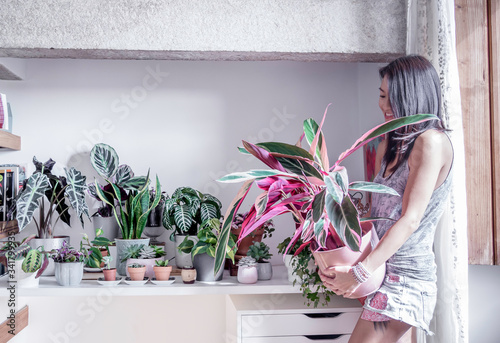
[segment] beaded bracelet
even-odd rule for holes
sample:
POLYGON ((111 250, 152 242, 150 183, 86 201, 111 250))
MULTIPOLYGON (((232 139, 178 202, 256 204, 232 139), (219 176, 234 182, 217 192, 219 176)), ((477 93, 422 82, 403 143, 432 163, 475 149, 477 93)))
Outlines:
POLYGON ((357 262, 359 263, 351 267, 352 273, 355 279, 358 283, 363 283, 367 281, 371 276, 371 275, 361 262, 357 262))

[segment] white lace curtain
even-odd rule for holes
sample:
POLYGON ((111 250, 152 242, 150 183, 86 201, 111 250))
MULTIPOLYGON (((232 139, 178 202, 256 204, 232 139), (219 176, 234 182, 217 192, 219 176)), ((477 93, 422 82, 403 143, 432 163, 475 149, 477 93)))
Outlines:
POLYGON ((442 89, 443 115, 448 128, 452 130, 450 135, 454 148, 454 164, 453 185, 448 205, 437 229, 434 247, 438 269, 438 299, 431 329, 436 335, 426 337, 420 331, 417 336, 418 343, 468 343, 468 277, 467 218, 465 176, 465 156, 457 59, 456 54, 454 4, 454 0, 408 0, 407 43, 407 53, 424 55, 433 63, 439 75, 442 89))

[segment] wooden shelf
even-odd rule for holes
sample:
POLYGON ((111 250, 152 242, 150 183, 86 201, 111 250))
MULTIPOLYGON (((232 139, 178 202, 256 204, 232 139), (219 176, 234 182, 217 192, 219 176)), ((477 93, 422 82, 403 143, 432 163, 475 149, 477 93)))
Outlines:
POLYGON ((5 148, 13 150, 21 150, 21 137, 10 133, 6 131, 2 130, 0 130, 0 148, 5 148))

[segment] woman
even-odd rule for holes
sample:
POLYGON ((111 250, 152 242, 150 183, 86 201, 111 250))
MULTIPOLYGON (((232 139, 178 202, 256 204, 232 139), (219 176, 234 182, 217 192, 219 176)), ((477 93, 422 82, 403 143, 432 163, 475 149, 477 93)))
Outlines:
POLYGON ((395 220, 376 221, 374 225, 381 242, 362 262, 354 266, 343 266, 332 268, 330 273, 321 275, 324 285, 346 298, 381 265, 386 262, 386 277, 380 289, 366 299, 363 311, 349 342, 398 342, 404 335, 407 340, 411 327, 419 327, 430 335, 429 327, 436 301, 436 267, 432 248, 435 230, 451 185, 450 171, 453 159, 453 149, 441 120, 439 78, 431 63, 421 56, 405 56, 380 69, 381 82, 379 104, 386 121, 396 118, 421 113, 435 113, 440 119, 410 126, 389 134, 377 149, 376 168, 377 175, 374 181, 394 188, 401 196, 374 194, 372 200, 371 217, 389 217, 395 220))

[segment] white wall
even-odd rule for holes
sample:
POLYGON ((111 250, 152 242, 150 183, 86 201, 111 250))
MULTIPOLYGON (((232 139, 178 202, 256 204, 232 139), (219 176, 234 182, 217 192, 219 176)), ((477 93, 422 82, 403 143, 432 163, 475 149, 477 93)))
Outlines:
MULTIPOLYGON (((57 162, 56 167, 73 166, 82 171, 90 182, 96 175, 89 163, 89 152, 95 142, 104 142, 114 147, 119 155, 121 163, 129 164, 137 174, 145 174, 150 167, 152 174, 158 174, 164 191, 170 194, 179 186, 190 186, 219 197, 226 207, 238 191, 240 184, 229 185, 217 183, 216 179, 230 172, 266 167, 255 159, 243 156, 236 149, 244 138, 251 142, 280 141, 294 144, 300 136, 303 120, 311 116, 319 122, 327 105, 332 102, 324 128, 331 160, 351 145, 364 131, 382 119, 377 106, 379 84, 376 65, 369 64, 282 62, 201 62, 169 61, 52 60, 26 60, 26 79, 22 81, 0 81, 0 92, 6 93, 14 114, 14 132, 22 137, 22 150, 18 152, 1 152, 0 163, 25 163, 32 167, 31 159, 35 155, 41 162, 51 158, 57 162), (372 118, 367 122, 359 118, 358 111, 360 107, 372 118)), ((277 244, 293 232, 292 219, 286 217, 277 221, 277 232, 268 243, 274 251, 277 244)), ((360 155, 349 158, 345 164, 349 169, 353 180, 363 178, 363 165, 360 155)), ((75 221, 72 228, 58 227, 55 233, 71 235, 73 244, 77 244, 81 237, 81 225, 75 221)), ((241 209, 248 210, 257 193, 255 189, 241 209)), ((283 263, 275 251, 272 263, 283 263)), ((35 228, 31 225, 23 233, 31 233, 35 228)), ((85 232, 91 232, 92 225, 86 224, 85 232)), ((165 233, 160 239, 168 240, 165 233)))

